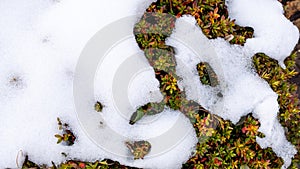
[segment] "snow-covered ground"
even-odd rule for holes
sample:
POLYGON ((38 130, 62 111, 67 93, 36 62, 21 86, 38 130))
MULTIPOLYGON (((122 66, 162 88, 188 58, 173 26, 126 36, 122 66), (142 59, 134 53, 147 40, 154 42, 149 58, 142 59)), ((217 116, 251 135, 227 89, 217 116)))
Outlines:
MULTIPOLYGON (((119 151, 124 154, 114 154, 99 147, 83 130, 77 117, 73 96, 73 79, 78 59, 87 42, 103 27, 124 17, 134 15, 140 15, 152 1, 132 0, 128 1, 124 0, 108 1, 88 0, 32 0, 28 1, 10 0, 0 0, 0 7, 0 110, 0 168, 10 167, 17 168, 16 159, 21 150, 24 154, 28 154, 31 160, 40 164, 58 163, 68 159, 77 159, 91 161, 106 158, 119 161, 123 164, 133 166, 147 168, 179 168, 189 157, 195 146, 197 140, 191 124, 180 112, 167 109, 159 115, 141 120, 140 124, 130 126, 126 120, 121 118, 114 106, 111 90, 115 74, 122 63, 128 57, 141 52, 134 41, 133 36, 113 47, 98 70, 95 79, 95 98, 105 104, 101 117, 104 121, 104 125, 99 130, 104 130, 108 126, 119 134, 131 139, 151 139, 163 134, 177 124, 182 124, 182 128, 188 132, 173 148, 158 155, 151 154, 143 160, 134 160, 124 156, 126 147, 122 142, 108 135, 103 136, 107 142, 119 141, 119 151), (69 124, 77 137, 75 144, 69 147, 57 144, 54 135, 59 132, 57 128, 56 117, 69 124), (61 152, 65 152, 68 156, 64 157, 61 152)), ((275 59, 284 67, 283 61, 290 53, 298 41, 299 35, 297 28, 283 16, 283 10, 281 4, 275 0, 227 0, 230 17, 236 19, 236 23, 242 26, 250 26, 254 28, 254 38, 248 40, 244 47, 232 45, 222 39, 208 40, 194 23, 193 18, 185 16, 176 22, 176 28, 172 36, 168 39, 168 43, 174 46, 177 52, 176 58, 180 61, 177 68, 177 73, 183 77, 180 86, 185 88, 188 98, 197 101, 213 112, 226 119, 237 122, 240 117, 252 111, 261 123, 260 131, 265 134, 266 138, 257 140, 262 147, 272 147, 275 153, 285 160, 285 166, 289 165, 291 157, 296 153, 294 147, 286 141, 282 128, 275 117, 278 111, 277 95, 272 91, 268 84, 257 76, 251 68, 251 57, 258 52, 263 52, 275 59), (201 61, 208 61, 221 79, 218 89, 202 86, 196 75, 195 65, 201 61), (224 97, 220 99, 213 93, 217 90, 221 91, 224 97), (213 48, 209 53, 206 47, 213 48)), ((149 67, 130 79, 128 94, 131 106, 135 108, 150 101, 159 99, 158 86, 153 70, 149 67)), ((91 113, 94 101, 91 97, 91 113)), ((18 157, 19 163, 23 162, 22 157, 18 157)), ((152 144, 154 150, 159 143, 152 144)), ((133 26, 133 22, 128 25, 133 26)))

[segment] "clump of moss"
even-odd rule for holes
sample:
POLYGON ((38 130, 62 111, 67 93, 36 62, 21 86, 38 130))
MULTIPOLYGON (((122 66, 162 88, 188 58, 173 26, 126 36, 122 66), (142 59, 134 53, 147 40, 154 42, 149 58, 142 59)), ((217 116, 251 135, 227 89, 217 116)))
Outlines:
POLYGON ((291 168, 295 168, 299 167, 300 161, 300 122, 300 115, 299 100, 296 93, 297 89, 297 85, 290 82, 290 79, 298 73, 295 70, 295 66, 296 52, 289 56, 285 61, 286 69, 281 68, 276 61, 261 53, 254 56, 253 59, 253 63, 255 67, 258 74, 269 83, 270 87, 278 94, 278 102, 280 106, 280 109, 278 117, 282 126, 285 128, 285 133, 288 140, 294 145, 295 145, 298 152, 294 158, 292 163, 291 168))

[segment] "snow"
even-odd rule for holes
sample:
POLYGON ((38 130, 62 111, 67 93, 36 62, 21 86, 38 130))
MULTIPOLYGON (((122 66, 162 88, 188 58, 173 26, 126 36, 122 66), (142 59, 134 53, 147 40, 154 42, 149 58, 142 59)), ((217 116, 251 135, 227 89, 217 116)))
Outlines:
POLYGON ((236 24, 243 26, 249 26, 255 29, 254 36, 255 38, 247 40, 246 47, 254 53, 262 52, 274 59, 278 60, 279 64, 283 67, 285 67, 283 62, 285 57, 288 56, 293 49, 299 38, 299 30, 283 15, 284 11, 282 5, 276 0, 242 0, 238 1, 234 0, 226 0, 227 4, 229 7, 229 17, 236 20, 236 24), (254 6, 256 8, 248 8, 254 6))
MULTIPOLYGON (((119 161, 123 164, 139 167, 154 168, 180 168, 181 164, 188 159, 197 141, 194 131, 188 120, 179 112, 167 109, 159 115, 147 118, 133 126, 129 125, 129 121, 121 117, 112 105, 114 104, 110 98, 110 90, 114 74, 118 69, 119 65, 132 54, 141 53, 136 44, 133 36, 128 40, 118 45, 109 53, 99 69, 95 79, 95 98, 88 98, 90 105, 88 111, 93 112, 93 105, 96 100, 100 100, 105 105, 102 118, 104 123, 98 132, 106 133, 102 138, 104 144, 117 145, 114 150, 119 154, 114 154, 113 150, 107 151, 94 142, 84 130, 78 121, 73 99, 73 80, 77 61, 84 46, 95 33, 106 25, 123 17, 132 15, 142 11, 136 7, 146 8, 151 1, 142 2, 138 1, 117 1, 104 3, 98 1, 68 0, 57 2, 32 0, 32 3, 16 1, 1 1, 0 5, 1 11, 1 16, 7 16, 0 20, 1 30, 0 50, 1 54, 0 68, 2 76, 0 76, 1 97, 0 144, 0 168, 17 168, 16 157, 20 166, 26 153, 31 160, 39 164, 46 164, 51 165, 51 160, 57 164, 68 159, 77 159, 90 161, 108 158, 119 161), (139 139, 147 139, 152 145, 152 152, 143 160, 134 160, 128 157, 129 153, 124 142, 139 139), (59 133, 56 117, 69 124, 77 139, 75 144, 70 147, 56 144, 55 134, 59 133), (107 129, 111 129, 117 133, 125 136, 118 139, 107 129), (10 81, 15 77, 19 80, 11 85, 10 81), (182 135, 169 135, 181 130, 182 135), (169 142, 163 137, 174 137, 169 142), (165 152, 161 152, 161 146, 166 146, 165 152), (67 153, 67 157, 62 156, 62 152, 67 153), (166 132, 172 128, 174 132, 166 132)), ((155 80, 153 70, 145 65, 147 69, 131 77, 128 91, 130 104, 135 108, 151 100, 159 100, 162 96, 157 92, 159 83, 155 80), (146 86, 143 82, 149 82, 146 86)))
MULTIPOLYGON (((190 156, 195 147, 197 139, 191 124, 180 112, 166 109, 158 115, 146 117, 133 126, 128 124, 128 119, 134 109, 150 101, 160 101, 162 97, 159 92, 159 85, 150 66, 144 62, 140 51, 132 36, 113 47, 108 53, 98 69, 94 80, 95 97, 85 98, 86 112, 93 112, 93 105, 96 99, 101 101, 105 106, 101 115, 97 114, 90 116, 92 129, 103 134, 101 138, 103 145, 116 145, 114 150, 107 151, 91 138, 77 118, 73 97, 73 80, 76 75, 75 68, 80 55, 85 46, 94 35, 103 27, 121 18, 137 14, 140 16, 143 11, 152 1, 133 0, 129 1, 120 0, 103 2, 95 0, 86 1, 82 0, 43 1, 39 0, 22 1, 14 0, 1 0, 0 5, 0 58, 0 100, 0 150, 0 168, 17 168, 16 157, 20 164, 27 153, 31 160, 39 164, 46 164, 51 165, 51 161, 59 163, 69 159, 77 159, 90 161, 109 158, 131 166, 147 168, 179 168, 190 156), (152 145, 152 151, 142 160, 134 160, 128 157, 128 151, 123 142, 129 140, 147 139, 152 145), (56 117, 69 124, 77 137, 75 144, 69 147, 57 144, 54 135, 58 133, 56 117), (127 79, 128 85, 114 84, 118 74, 124 72, 121 66, 131 59, 145 64, 134 64, 131 68, 138 71, 127 79), (128 105, 125 112, 120 112, 114 105, 116 101, 112 92, 114 85, 128 91, 128 105), (100 118, 105 123, 98 127, 100 118), (66 153, 67 157, 61 156, 62 151, 66 153)), ((186 89, 188 98, 197 101, 202 105, 216 114, 235 123, 242 116, 252 112, 261 122, 260 131, 264 133, 266 137, 256 139, 262 147, 270 147, 285 160, 285 168, 289 165, 291 157, 295 154, 295 149, 285 138, 283 130, 276 118, 278 111, 277 95, 272 91, 267 83, 257 76, 251 67, 251 58, 255 52, 263 52, 281 63, 294 47, 299 37, 299 31, 282 15, 283 9, 276 0, 231 0, 227 1, 230 17, 236 19, 238 24, 253 27, 255 31, 255 38, 248 39, 244 47, 232 45, 222 39, 208 40, 194 23, 194 19, 186 16, 176 22, 176 29, 168 42, 176 48, 178 64, 177 72, 183 79, 180 83, 180 87, 186 89), (220 79, 220 85, 215 88, 201 85, 194 66, 201 61, 207 61, 214 69, 220 79), (223 98, 217 96, 218 92, 222 92, 223 98)), ((134 22, 128 24, 132 26, 134 22)))

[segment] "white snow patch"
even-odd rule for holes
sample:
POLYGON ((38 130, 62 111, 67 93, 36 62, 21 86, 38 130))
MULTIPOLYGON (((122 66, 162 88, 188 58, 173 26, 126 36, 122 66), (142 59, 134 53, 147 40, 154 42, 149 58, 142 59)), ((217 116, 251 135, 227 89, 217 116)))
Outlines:
POLYGON ((291 51, 293 50, 299 39, 299 31, 295 25, 291 22, 283 15, 284 11, 282 5, 279 1, 275 0, 226 0, 229 12, 229 17, 236 20, 236 24, 243 26, 251 26, 254 30, 254 38, 247 40, 245 47, 252 51, 254 53, 262 52, 274 59, 278 60, 279 64, 284 68, 285 67, 283 62, 286 57, 290 55, 291 51))

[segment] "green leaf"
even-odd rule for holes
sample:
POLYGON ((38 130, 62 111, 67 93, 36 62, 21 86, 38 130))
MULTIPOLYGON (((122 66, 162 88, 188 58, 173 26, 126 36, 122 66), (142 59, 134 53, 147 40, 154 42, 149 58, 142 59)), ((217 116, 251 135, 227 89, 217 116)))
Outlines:
POLYGON ((143 111, 138 109, 136 112, 134 112, 130 119, 130 122, 129 123, 133 125, 135 123, 142 118, 145 114, 143 111))

